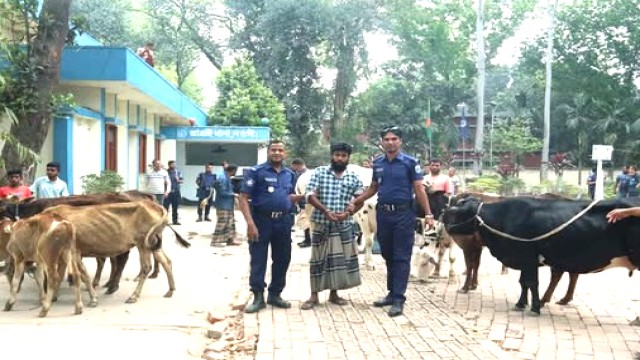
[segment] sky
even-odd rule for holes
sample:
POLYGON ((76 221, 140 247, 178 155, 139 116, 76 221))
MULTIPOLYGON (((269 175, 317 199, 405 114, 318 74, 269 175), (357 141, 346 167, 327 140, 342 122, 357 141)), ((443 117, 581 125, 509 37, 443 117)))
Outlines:
MULTIPOLYGON (((516 64, 521 53, 520 49, 523 44, 541 35, 546 31, 547 22, 546 7, 549 0, 539 0, 537 7, 523 22, 513 36, 505 41, 494 59, 490 60, 493 65, 511 66, 516 64)), ((379 70, 380 66, 391 60, 397 59, 397 51, 389 42, 389 36, 383 33, 378 32, 366 34, 365 39, 369 53, 370 69, 373 70, 371 76, 367 79, 362 78, 358 83, 356 92, 361 92, 372 82, 383 76, 379 70)), ((219 71, 213 67, 206 58, 202 56, 195 73, 204 95, 203 107, 207 109, 214 104, 217 94, 215 87, 215 78, 219 71)), ((332 88, 335 75, 335 71, 325 69, 320 72, 322 85, 327 88, 332 88)), ((233 57, 227 55, 225 63, 232 63, 233 57)), ((559 0, 560 3, 568 3, 573 0, 559 0)))

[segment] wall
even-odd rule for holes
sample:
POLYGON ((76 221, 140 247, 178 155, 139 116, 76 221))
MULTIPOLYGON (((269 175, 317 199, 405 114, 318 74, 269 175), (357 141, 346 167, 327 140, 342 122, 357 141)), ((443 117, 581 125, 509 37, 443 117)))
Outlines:
POLYGON ((73 148, 73 158, 74 168, 73 173, 74 185, 73 194, 82 194, 82 177, 91 174, 100 174, 102 166, 100 162, 101 156, 103 149, 100 147, 102 134, 101 129, 102 123, 97 120, 75 116, 73 128, 73 137, 74 141, 73 148))

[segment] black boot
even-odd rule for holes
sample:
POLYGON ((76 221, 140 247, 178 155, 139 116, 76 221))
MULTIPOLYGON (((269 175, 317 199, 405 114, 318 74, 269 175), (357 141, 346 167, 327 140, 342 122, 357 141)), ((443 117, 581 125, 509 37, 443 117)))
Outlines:
POLYGON ((278 294, 269 294, 267 301, 267 304, 280 308, 287 309, 291 307, 290 303, 282 299, 280 295, 278 294))
POLYGON ((255 313, 262 309, 266 307, 266 305, 264 299, 264 294, 262 291, 258 292, 257 291, 252 293, 254 293, 254 298, 253 303, 245 308, 245 313, 255 313))
POLYGON ((401 302, 393 302, 392 306, 391 307, 388 312, 388 315, 391 317, 395 317, 401 315, 402 315, 403 311, 404 304, 401 302))

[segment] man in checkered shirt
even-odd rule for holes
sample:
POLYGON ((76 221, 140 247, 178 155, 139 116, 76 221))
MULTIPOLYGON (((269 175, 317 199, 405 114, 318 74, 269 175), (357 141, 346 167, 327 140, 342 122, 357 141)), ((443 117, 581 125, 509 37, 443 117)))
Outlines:
POLYGON ((311 297, 301 305, 301 309, 306 310, 313 308, 318 302, 318 292, 330 289, 329 302, 339 305, 345 305, 348 301, 338 296, 338 290, 348 289, 360 285, 361 281, 359 270, 357 246, 354 241, 352 213, 347 212, 347 206, 352 199, 363 192, 363 184, 354 172, 347 169, 352 148, 349 144, 343 143, 331 145, 331 165, 317 168, 311 178, 306 188, 305 198, 314 208, 311 219, 313 232, 311 240, 312 252, 310 263, 310 273, 311 297))

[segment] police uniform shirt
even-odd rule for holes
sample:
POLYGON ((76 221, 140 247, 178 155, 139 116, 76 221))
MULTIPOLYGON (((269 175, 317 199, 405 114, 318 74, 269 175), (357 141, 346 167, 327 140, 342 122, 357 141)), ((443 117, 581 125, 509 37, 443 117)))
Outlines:
POLYGON ((293 205, 288 196, 294 192, 296 178, 294 172, 284 166, 278 173, 268 161, 253 167, 245 174, 241 189, 242 193, 250 194, 251 200, 252 207, 265 211, 278 211, 287 212, 291 211, 293 205))
POLYGON ((402 152, 400 152, 393 160, 389 161, 386 156, 380 156, 373 161, 373 173, 372 181, 378 183, 378 204, 406 204, 412 201, 413 197, 413 182, 417 180, 423 181, 423 172, 418 160, 402 152))

